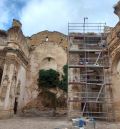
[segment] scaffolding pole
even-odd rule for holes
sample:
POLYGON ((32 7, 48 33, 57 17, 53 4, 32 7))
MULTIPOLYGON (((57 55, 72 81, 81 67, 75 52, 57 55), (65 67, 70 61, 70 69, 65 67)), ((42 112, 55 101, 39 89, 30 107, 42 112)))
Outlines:
POLYGON ((68 115, 72 117, 79 117, 81 116, 99 118, 97 119, 103 118, 111 119, 107 117, 109 116, 110 117, 112 113, 112 106, 111 93, 105 89, 109 89, 110 85, 110 74, 108 74, 109 68, 109 54, 106 41, 106 36, 104 32, 105 23, 88 23, 85 21, 89 18, 85 17, 83 23, 69 23, 68 26, 68 41, 69 45, 68 50, 68 85, 69 83, 68 90, 68 115), (111 107, 111 112, 110 110, 108 111, 111 107))

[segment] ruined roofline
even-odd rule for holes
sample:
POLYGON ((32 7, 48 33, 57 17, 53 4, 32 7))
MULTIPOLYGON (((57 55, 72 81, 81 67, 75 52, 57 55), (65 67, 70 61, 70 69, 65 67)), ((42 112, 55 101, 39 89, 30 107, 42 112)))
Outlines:
MULTIPOLYGON (((38 34, 46 33, 47 35, 47 33, 50 34, 50 33, 53 34, 55 33, 61 35, 63 37, 67 37, 67 35, 58 31, 54 31, 44 30, 42 31, 41 31, 31 35, 32 36, 26 36, 23 34, 25 37, 25 38, 29 38, 28 39, 33 37, 38 34)), ((21 27, 22 29, 22 25, 20 21, 16 19, 13 19, 12 26, 10 28, 9 27, 7 31, 11 30, 15 28, 17 29, 15 30, 20 29, 21 29, 21 32, 22 30, 21 27)), ((1 30, 0 29, 0 31, 1 31, 1 30)))
MULTIPOLYGON (((116 32, 116 27, 117 29, 120 25, 120 21, 117 21, 119 22, 115 25, 116 26, 112 28, 110 32, 110 34, 114 32, 116 32)), ((118 31, 119 33, 119 30, 118 31)))
POLYGON ((120 0, 112 7, 115 9, 117 9, 120 5, 120 0))
POLYGON ((44 33, 49 33, 47 34, 52 33, 50 34, 56 33, 62 35, 63 37, 67 37, 67 35, 57 31, 53 31, 46 30, 42 31, 41 31, 34 34, 28 37, 30 38, 34 37, 36 35, 44 33))
POLYGON ((113 6, 114 10, 114 12, 119 18, 120 20, 120 0, 117 2, 118 3, 113 6))
POLYGON ((113 6, 115 8, 116 7, 120 4, 120 0, 113 6))
MULTIPOLYGON (((45 30, 38 32, 29 36, 25 36, 24 33, 22 34, 26 37, 24 38, 28 38, 28 39, 33 37, 34 36, 38 34, 47 33, 49 34, 52 33, 50 34, 54 33, 52 34, 56 33, 62 36, 63 37, 67 37, 67 35, 58 31, 54 31, 45 30)), ((19 20, 15 19, 13 19, 12 24, 12 26, 7 29, 7 31, 11 30, 15 28, 17 31, 17 29, 21 29, 22 31, 22 24, 19 20)), ((1 30, 0 29, 0 31, 1 31, 1 30)))
POLYGON ((12 26, 13 27, 17 27, 21 28, 22 26, 21 22, 19 20, 15 19, 13 19, 12 26))
POLYGON ((7 37, 7 32, 4 30, 0 30, 0 35, 6 37, 7 37))

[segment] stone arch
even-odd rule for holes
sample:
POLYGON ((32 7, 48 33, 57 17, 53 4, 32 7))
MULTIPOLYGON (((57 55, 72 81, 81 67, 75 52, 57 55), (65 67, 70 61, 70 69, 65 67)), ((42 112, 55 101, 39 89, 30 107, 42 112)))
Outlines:
POLYGON ((46 69, 44 70, 52 69, 57 70, 57 63, 55 59, 53 57, 49 56, 47 57, 46 57, 42 60, 40 65, 40 69, 46 69))

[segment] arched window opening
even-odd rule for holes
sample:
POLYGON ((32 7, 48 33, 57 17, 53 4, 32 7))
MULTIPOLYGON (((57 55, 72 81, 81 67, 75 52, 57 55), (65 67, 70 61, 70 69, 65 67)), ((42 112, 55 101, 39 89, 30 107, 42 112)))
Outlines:
POLYGON ((42 60, 40 69, 47 69, 45 70, 52 69, 57 70, 57 64, 55 59, 51 57, 47 57, 42 60))
POLYGON ((52 61, 51 60, 50 56, 49 58, 48 56, 48 62, 52 61))

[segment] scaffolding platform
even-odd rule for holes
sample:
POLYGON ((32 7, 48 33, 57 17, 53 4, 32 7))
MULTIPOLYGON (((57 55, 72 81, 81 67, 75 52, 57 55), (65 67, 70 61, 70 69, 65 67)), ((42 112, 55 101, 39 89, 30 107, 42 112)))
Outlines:
POLYGON ((110 68, 109 53, 108 46, 106 42, 106 34, 104 33, 105 23, 86 23, 84 18, 84 23, 68 23, 68 40, 69 44, 68 49, 68 117, 74 118, 79 116, 80 117, 92 117, 92 118, 109 120, 113 118, 114 118, 114 112, 112 106, 112 102, 111 81, 111 75, 110 68))

